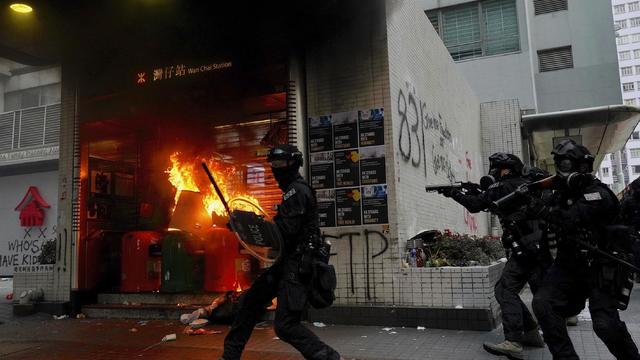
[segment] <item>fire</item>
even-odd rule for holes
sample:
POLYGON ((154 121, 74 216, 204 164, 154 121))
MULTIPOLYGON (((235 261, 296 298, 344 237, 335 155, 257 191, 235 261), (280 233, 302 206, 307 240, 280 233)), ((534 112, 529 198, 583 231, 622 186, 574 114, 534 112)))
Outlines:
POLYGON ((181 159, 181 152, 175 152, 169 157, 172 164, 171 168, 164 171, 169 174, 169 182, 173 185, 176 190, 174 209, 183 190, 199 192, 203 195, 203 205, 209 214, 214 214, 218 216, 227 216, 226 211, 222 202, 217 195, 213 187, 209 182, 200 165, 202 161, 206 162, 222 193, 232 209, 240 209, 250 211, 257 213, 264 213, 257 199, 245 193, 240 192, 238 188, 234 183, 241 183, 237 176, 241 173, 234 165, 212 157, 208 159, 191 159, 187 160, 181 159))

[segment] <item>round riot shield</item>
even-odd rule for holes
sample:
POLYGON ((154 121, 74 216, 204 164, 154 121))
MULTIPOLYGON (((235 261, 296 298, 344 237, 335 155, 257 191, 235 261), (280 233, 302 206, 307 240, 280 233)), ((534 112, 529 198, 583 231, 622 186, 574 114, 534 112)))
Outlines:
POLYGON ((241 245, 252 255, 261 261, 269 263, 275 262, 280 256, 283 245, 283 240, 277 225, 264 219, 267 215, 258 207, 253 208, 262 214, 257 214, 253 211, 241 210, 245 206, 234 206, 234 200, 231 200, 230 206, 237 209, 231 212, 229 222, 231 227, 236 234, 241 245))

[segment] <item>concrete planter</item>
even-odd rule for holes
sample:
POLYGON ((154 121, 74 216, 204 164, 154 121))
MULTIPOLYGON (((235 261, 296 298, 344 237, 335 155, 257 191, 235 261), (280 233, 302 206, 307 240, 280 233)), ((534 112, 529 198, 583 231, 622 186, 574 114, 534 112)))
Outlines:
POLYGON ((494 287, 501 275, 505 263, 500 262, 488 266, 421 268, 400 269, 398 278, 400 286, 397 290, 397 302, 393 304, 337 304, 327 309, 320 310, 310 309, 308 316, 309 320, 338 324, 420 327, 468 330, 493 330, 500 322, 500 309, 494 295, 494 287))

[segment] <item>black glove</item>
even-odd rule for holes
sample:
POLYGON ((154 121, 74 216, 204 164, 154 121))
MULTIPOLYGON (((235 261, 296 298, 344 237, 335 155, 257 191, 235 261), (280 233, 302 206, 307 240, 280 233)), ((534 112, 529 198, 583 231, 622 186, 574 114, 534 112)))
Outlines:
POLYGON ((531 197, 526 209, 526 210, 527 215, 534 217, 540 217, 541 213, 545 210, 546 206, 544 202, 544 201, 539 198, 535 197, 531 197))
POLYGON ((438 193, 448 198, 452 197, 454 192, 457 190, 453 188, 444 188, 442 189, 438 189, 438 193))

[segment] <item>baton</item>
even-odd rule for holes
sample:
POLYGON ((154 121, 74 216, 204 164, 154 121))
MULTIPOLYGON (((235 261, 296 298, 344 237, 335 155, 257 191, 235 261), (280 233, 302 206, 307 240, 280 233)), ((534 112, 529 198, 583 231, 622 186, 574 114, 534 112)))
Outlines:
POLYGON ((230 216, 231 212, 226 200, 223 195, 214 178, 207 166, 205 162, 201 162, 202 166, 206 173, 215 190, 225 209, 230 216))

